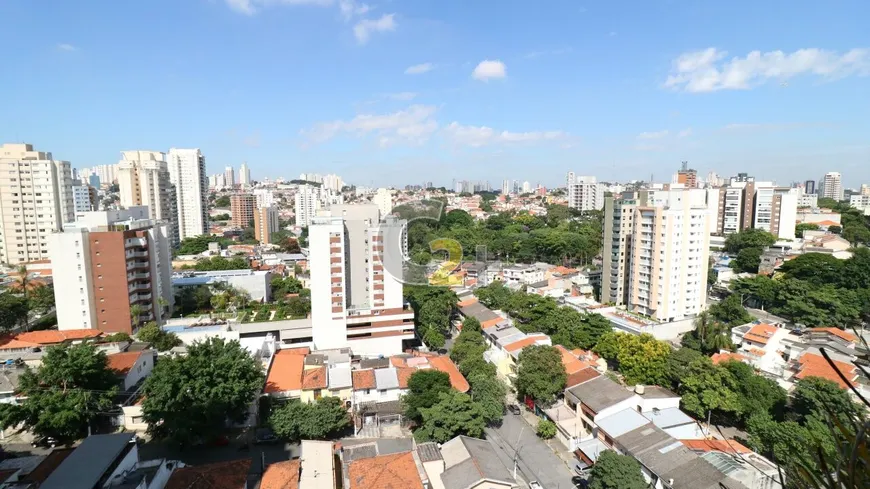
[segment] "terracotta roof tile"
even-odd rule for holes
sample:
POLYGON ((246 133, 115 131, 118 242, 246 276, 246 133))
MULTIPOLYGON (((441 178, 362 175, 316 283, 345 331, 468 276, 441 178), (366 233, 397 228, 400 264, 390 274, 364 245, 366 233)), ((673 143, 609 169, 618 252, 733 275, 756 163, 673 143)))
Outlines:
POLYGON ((751 453, 753 451, 746 447, 735 440, 706 439, 698 440, 693 439, 689 440, 684 439, 679 441, 683 443, 686 447, 694 451, 706 452, 717 451, 728 453, 746 454, 751 453))
POLYGON ((123 352, 111 354, 107 356, 108 364, 108 368, 116 372, 121 375, 126 375, 136 363, 143 353, 142 351, 137 351, 133 352, 123 352))
POLYGON ((512 343, 505 345, 504 349, 509 352, 520 350, 528 346, 533 345, 542 338, 539 336, 528 336, 528 337, 512 343))
POLYGON ((189 466, 177 469, 172 474, 163 489, 245 489, 251 464, 251 459, 236 460, 195 466, 189 466))
POLYGON ((738 361, 742 362, 748 360, 745 356, 738 353, 726 352, 719 352, 721 353, 716 353, 711 356, 712 363, 717 365, 724 362, 729 361, 738 361))
POLYGON ((291 460, 270 464, 263 474, 260 484, 260 489, 299 489, 300 460, 296 460, 291 460))
POLYGON ((273 393, 297 390, 302 389, 302 377, 304 366, 304 355, 295 352, 292 350, 280 350, 275 355, 268 373, 266 384, 264 391, 266 393, 273 393))
POLYGON ((451 384, 453 388, 461 392, 468 392, 470 386, 468 382, 458 369, 454 362, 448 356, 436 356, 429 358, 429 364, 434 368, 449 375, 451 384))
POLYGON ((755 325, 744 335, 744 339, 766 345, 769 340, 778 329, 776 326, 761 323, 755 325))
MULTIPOLYGON (((799 359, 799 371, 795 377, 801 379, 812 377, 818 377, 832 381, 836 383, 843 389, 848 387, 823 356, 812 353, 806 352, 799 359)), ((857 369, 854 365, 847 363, 833 360, 834 364, 841 373, 850 381, 849 384, 853 385, 858 376, 857 369)))
POLYGON ((408 382, 412 374, 418 370, 412 367, 397 367, 396 369, 399 385, 400 388, 404 389, 408 388, 408 382))
POLYGON ((306 390, 317 389, 325 389, 327 386, 327 367, 324 366, 303 371, 302 389, 306 390))
POLYGON ((849 342, 854 342, 857 340, 857 336, 849 332, 840 329, 835 327, 828 327, 824 328, 813 328, 809 331, 816 332, 825 332, 831 334, 849 342))
POLYGON ((587 367, 574 373, 567 376, 566 383, 566 389, 583 383, 589 380, 591 380, 601 375, 597 370, 591 367, 587 367))
POLYGON ((103 333, 99 330, 93 329, 76 329, 74 330, 47 330, 22 333, 12 336, 7 336, 0 340, 0 348, 16 348, 34 346, 52 345, 62 343, 66 341, 80 340, 99 337, 103 333))
POLYGON ((386 455, 354 461, 349 464, 349 489, 424 489, 412 452, 406 453, 386 455))
POLYGON ((375 388, 375 377, 373 369, 366 369, 364 370, 356 370, 352 371, 352 382, 354 390, 358 390, 371 389, 375 388))
POLYGON ((561 359, 567 375, 577 372, 592 365, 587 362, 582 361, 574 354, 561 345, 556 345, 556 347, 559 351, 561 355, 561 359))

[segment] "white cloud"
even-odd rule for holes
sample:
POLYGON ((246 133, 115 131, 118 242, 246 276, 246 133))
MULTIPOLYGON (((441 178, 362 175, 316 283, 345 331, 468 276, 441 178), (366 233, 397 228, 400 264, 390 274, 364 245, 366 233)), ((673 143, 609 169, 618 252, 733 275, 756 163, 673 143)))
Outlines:
POLYGON ((361 19, 353 28, 355 36, 359 44, 365 44, 369 39, 373 32, 395 31, 396 23, 394 19, 395 14, 385 14, 376 20, 368 19, 361 19))
POLYGON ((759 51, 752 51, 744 57, 736 57, 726 60, 727 53, 712 47, 704 50, 684 53, 672 62, 671 72, 664 84, 664 87, 696 93, 722 90, 749 89, 772 80, 783 82, 791 78, 802 75, 814 75, 827 80, 836 79, 851 75, 865 76, 870 74, 870 49, 855 49, 842 53, 814 48, 802 49, 789 53, 774 51, 763 53, 759 51))
POLYGON ((337 121, 319 123, 310 129, 301 132, 311 143, 316 144, 325 142, 342 133, 352 134, 361 137, 369 135, 374 135, 378 137, 378 141, 381 146, 386 146, 399 142, 418 144, 425 142, 438 128, 438 124, 433 116, 437 110, 436 106, 414 105, 407 109, 388 114, 379 115, 371 114, 361 114, 348 121, 336 120, 337 121))
POLYGON ((487 126, 468 126, 462 125, 457 122, 453 122, 442 130, 446 137, 455 144, 473 147, 480 147, 492 144, 505 143, 531 143, 563 139, 568 135, 561 131, 544 131, 522 132, 497 131, 487 126))
POLYGON ((364 3, 360 3, 355 0, 339 0, 338 4, 341 15, 345 21, 349 21, 354 17, 363 15, 367 13, 371 10, 370 6, 364 3))
POLYGON ((68 52, 77 51, 76 47, 70 44, 65 43, 61 43, 57 45, 57 49, 68 52))
POLYGON ((690 128, 686 128, 678 133, 677 137, 682 138, 689 137, 692 133, 692 129, 690 128))
POLYGON ((492 79, 502 78, 506 77, 506 67, 504 63, 498 60, 483 60, 475 68, 472 74, 472 77, 478 80, 485 81, 492 79))
POLYGON ((224 0, 229 8, 239 13, 246 15, 253 15, 262 8, 277 5, 281 5, 296 6, 300 5, 321 6, 321 7, 330 6, 334 3, 334 0, 224 0))
POLYGON ((647 132, 643 132, 637 135, 637 139, 643 139, 647 140, 652 139, 660 139, 668 136, 669 132, 668 130, 661 130, 663 131, 647 132))
POLYGON ((410 75, 423 74, 430 71, 435 67, 433 63, 427 62, 428 63, 423 63, 411 66, 406 69, 404 73, 410 75))

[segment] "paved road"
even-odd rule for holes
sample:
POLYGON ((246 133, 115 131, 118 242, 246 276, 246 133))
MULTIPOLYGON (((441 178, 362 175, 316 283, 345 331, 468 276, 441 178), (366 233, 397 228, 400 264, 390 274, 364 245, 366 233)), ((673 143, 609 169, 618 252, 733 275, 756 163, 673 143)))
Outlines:
POLYGON ((572 474, 564 462, 542 441, 536 436, 534 429, 525 422, 522 417, 508 414, 504 417, 502 425, 496 428, 487 428, 487 439, 493 444, 499 457, 509 470, 513 470, 514 453, 518 453, 517 476, 528 482, 535 479, 546 489, 574 489, 571 479, 572 474), (518 450, 516 451, 518 439, 518 450))

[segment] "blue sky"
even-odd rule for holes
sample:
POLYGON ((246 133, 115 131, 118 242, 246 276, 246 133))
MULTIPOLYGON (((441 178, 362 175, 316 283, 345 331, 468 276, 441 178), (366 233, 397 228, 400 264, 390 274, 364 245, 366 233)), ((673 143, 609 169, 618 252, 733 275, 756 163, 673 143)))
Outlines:
POLYGON ((247 160, 255 178, 336 172, 357 185, 400 185, 428 181, 449 185, 452 179, 488 180, 497 188, 504 177, 558 186, 568 170, 606 180, 655 179, 666 182, 684 159, 705 176, 710 169, 727 176, 743 171, 782 183, 820 177, 825 171, 840 171, 849 187, 870 182, 870 39, 867 29, 870 1, 650 1, 379 0, 89 0, 4 0, 0 1, 3 113, 0 117, 0 142, 26 141, 80 167, 117 162, 121 150, 200 146, 207 158, 210 174, 247 160))

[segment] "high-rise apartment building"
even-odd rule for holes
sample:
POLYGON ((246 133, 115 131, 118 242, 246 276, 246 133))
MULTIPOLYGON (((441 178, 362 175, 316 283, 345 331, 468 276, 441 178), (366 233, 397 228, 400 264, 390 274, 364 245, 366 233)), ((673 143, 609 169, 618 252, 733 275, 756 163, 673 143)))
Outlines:
POLYGON ((604 205, 604 189, 602 185, 597 182, 595 177, 591 176, 576 176, 573 172, 569 172, 566 177, 568 200, 568 207, 582 211, 601 210, 604 205))
POLYGON ((815 194, 817 193, 816 182, 817 181, 811 180, 806 180, 804 184, 804 190, 806 194, 815 194))
POLYGON ((295 221, 297 226, 302 227, 309 226, 316 212, 320 207, 320 189, 312 185, 300 185, 295 196, 295 221))
POLYGON ((724 236, 747 229, 754 228, 765 230, 782 239, 793 239, 798 207, 801 201, 799 188, 778 187, 772 182, 759 182, 744 173, 731 179, 728 185, 721 188, 718 197, 718 216, 715 227, 710 230, 714 234, 724 236))
POLYGON ((256 207, 274 207, 278 203, 275 198, 272 190, 265 188, 256 188, 252 192, 256 199, 256 207))
POLYGON ((619 197, 607 197, 605 207, 604 265, 602 277, 602 302, 612 302, 634 312, 650 316, 662 321, 673 321, 696 315, 705 308, 709 257, 709 213, 714 211, 707 206, 707 192, 697 189, 675 188, 667 191, 655 190, 622 193, 619 197))
POLYGON ((230 224, 237 227, 244 228, 252 227, 253 223, 256 203, 255 197, 250 194, 235 194, 230 196, 231 210, 231 219, 230 224))
POLYGON ((93 194, 89 185, 78 182, 74 182, 75 184, 71 187, 73 199, 74 213, 88 212, 96 210, 94 200, 92 199, 93 194))
POLYGON ((256 207, 254 213, 254 228, 255 238, 262 244, 267 244, 272 243, 271 235, 280 229, 279 222, 279 217, 277 209, 270 207, 256 207))
POLYGON ((58 292, 55 296, 59 329, 96 329, 106 332, 134 333, 135 327, 150 321, 161 323, 164 315, 169 313, 172 303, 170 276, 171 270, 171 254, 168 237, 168 224, 157 223, 149 218, 149 208, 142 206, 135 206, 128 209, 77 214, 76 222, 65 224, 63 231, 51 236, 51 254, 54 285, 58 292))
POLYGON ((512 187, 512 183, 510 179, 505 179, 507 180, 503 180, 501 191, 502 196, 503 195, 508 195, 511 193, 512 187))
POLYGON ((315 348, 322 349, 349 347, 356 353, 367 356, 396 354, 403 351, 403 342, 414 339, 413 311, 404 304, 402 293, 402 263, 405 250, 405 221, 389 216, 382 222, 378 221, 379 210, 375 204, 335 205, 327 212, 314 218, 309 228, 309 264, 311 275, 312 334, 315 348))
POLYGON ((724 178, 720 177, 715 171, 710 171, 707 176, 706 185, 708 188, 713 187, 719 187, 724 186, 725 182, 724 178))
POLYGON ((522 185, 522 192, 525 193, 529 193, 532 191, 532 187, 529 181, 524 181, 522 185))
POLYGON ((170 181, 174 187, 175 192, 176 222, 179 240, 208 233, 208 183, 206 179, 206 165, 205 158, 199 149, 185 149, 171 148, 168 153, 167 164, 170 181))
POLYGON ((379 188, 373 197, 373 201, 377 206, 379 210, 381 219, 392 212, 393 206, 391 189, 383 188, 379 188))
POLYGON ((238 175, 239 179, 239 184, 243 187, 247 187, 251 185, 250 171, 246 163, 247 162, 243 162, 239 169, 238 175))
POLYGON ((175 192, 171 182, 164 153, 152 151, 123 151, 117 170, 121 206, 127 208, 135 206, 148 206, 150 219, 168 223, 171 244, 175 245, 178 241, 177 218, 175 192))
POLYGON ((236 182, 234 170, 232 166, 226 166, 224 172, 224 179, 226 187, 233 188, 237 182, 236 182))
POLYGON ((74 202, 72 186, 72 172, 69 162, 54 160, 50 152, 34 151, 32 144, 3 144, 0 148, 0 262, 12 265, 50 258, 48 239, 51 233, 61 230, 63 223, 71 221, 74 217, 74 202))
POLYGON ((79 170, 79 178, 88 179, 92 176, 98 177, 99 181, 97 185, 90 184, 96 188, 99 188, 99 184, 111 185, 117 181, 117 165, 113 164, 109 165, 98 165, 88 168, 83 168, 79 170))
POLYGON ((697 174, 696 170, 688 168, 688 162, 684 161, 682 164, 681 168, 674 177, 673 183, 682 184, 686 188, 698 188, 697 174))
POLYGON ((870 196, 870 185, 866 184, 862 184, 860 188, 859 195, 864 196, 870 196))
POLYGON ((833 199, 837 201, 842 201, 844 198, 844 193, 842 185, 841 174, 837 172, 828 172, 821 178, 819 191, 820 197, 833 199))

